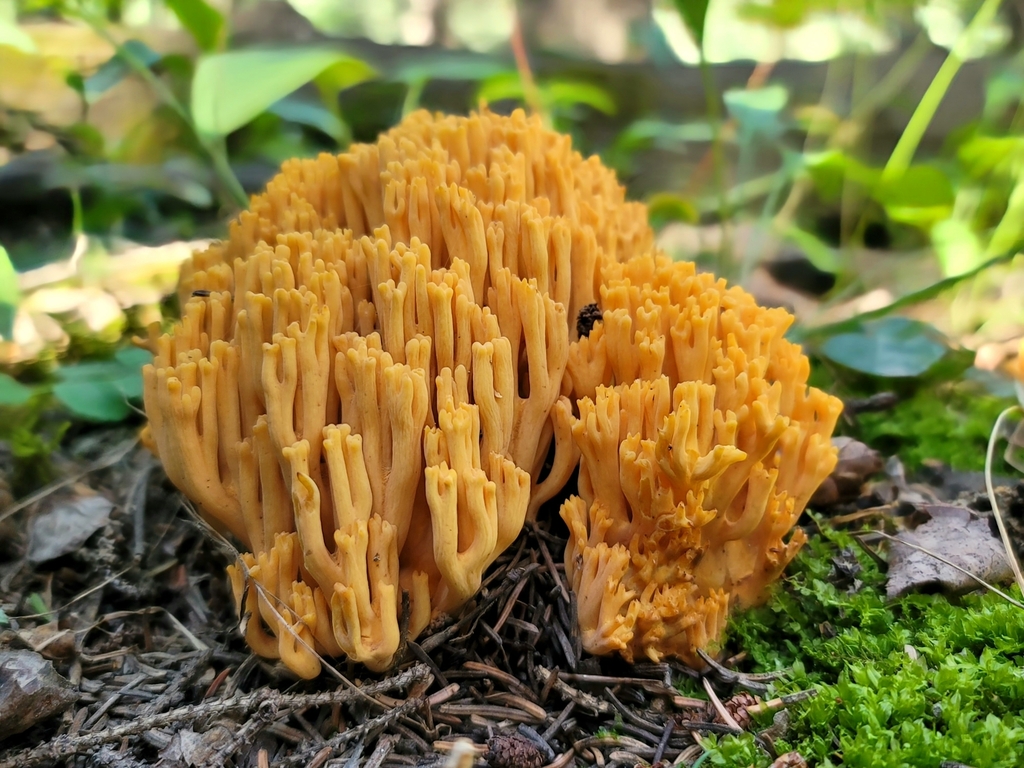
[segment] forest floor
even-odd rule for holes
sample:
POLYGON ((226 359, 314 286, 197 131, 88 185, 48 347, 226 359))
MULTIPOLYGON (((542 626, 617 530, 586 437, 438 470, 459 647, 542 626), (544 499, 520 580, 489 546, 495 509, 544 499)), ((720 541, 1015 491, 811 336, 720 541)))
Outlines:
MULTIPOLYGON (((904 692, 876 690, 871 701, 841 703, 869 668, 895 664, 892 674, 924 670, 910 687, 928 709, 920 719, 933 740, 905 737, 930 761, 904 756, 892 765, 1014 765, 993 760, 967 761, 977 728, 1011 746, 1024 744, 1024 729, 1012 722, 1024 706, 1024 676, 1019 665, 1024 635, 1024 612, 993 594, 949 599, 940 593, 968 593, 978 585, 951 566, 885 540, 891 535, 920 543, 964 568, 997 581, 1006 576, 981 475, 926 467, 920 483, 908 483, 898 460, 887 464, 859 442, 847 442, 829 494, 803 522, 813 538, 767 606, 738 618, 720 655, 701 672, 671 661, 658 664, 589 657, 582 649, 561 556, 565 545, 561 521, 530 526, 490 570, 478 597, 458 615, 436 623, 415 641, 407 638, 395 669, 378 676, 351 665, 328 666, 317 681, 298 681, 282 666, 251 655, 244 644, 223 568, 236 556, 229 544, 201 523, 127 427, 90 431, 72 442, 56 459, 60 480, 14 504, 0 497, 0 604, 6 608, 0 652, 0 768, 46 765, 103 766, 445 766, 690 765, 872 765, 855 757, 871 738, 890 741, 918 714, 904 692), (943 721, 940 707, 960 685, 941 678, 943 665, 930 657, 935 621, 943 625, 942 656, 977 652, 953 666, 981 703, 955 726, 943 721), (948 636, 950 626, 977 623, 960 641, 948 636), (876 624, 870 648, 863 631, 876 624), (997 682, 997 661, 1008 678, 997 682)), ((1024 520, 1024 485, 1005 480, 997 495, 1016 537, 1024 520)))

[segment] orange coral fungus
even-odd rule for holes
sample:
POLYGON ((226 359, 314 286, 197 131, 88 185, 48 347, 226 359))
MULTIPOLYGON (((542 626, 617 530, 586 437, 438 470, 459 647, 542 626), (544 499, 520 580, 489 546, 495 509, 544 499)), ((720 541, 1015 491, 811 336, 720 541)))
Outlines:
MULTIPOLYGON (((401 590, 411 595, 410 632, 415 636, 435 613, 454 609, 476 592, 484 569, 517 537, 527 514, 535 456, 548 453, 541 441, 553 408, 568 431, 568 403, 558 399, 568 347, 565 309, 528 282, 504 270, 492 291, 497 311, 475 303, 468 264, 456 258, 448 269, 430 269, 430 250, 414 239, 411 246, 391 244, 386 226, 372 240, 343 233, 291 234, 273 247, 262 244, 232 269, 195 273, 193 281, 211 292, 188 300, 181 324, 159 341, 155 362, 145 370, 145 402, 151 421, 151 437, 171 479, 212 519, 253 549, 243 560, 261 595, 247 593, 248 609, 263 620, 249 621, 246 638, 261 654, 281 657, 299 675, 317 674, 314 652, 346 655, 379 670, 389 665, 398 645, 401 590), (362 313, 353 313, 351 273, 371 275, 362 313)), ((245 595, 243 573, 234 567, 232 577, 239 601, 245 595)), ((561 446, 571 470, 573 452, 567 436, 561 446)))
POLYGON ((575 311, 597 297, 601 266, 651 244, 643 206, 628 203, 610 171, 572 151, 569 141, 521 114, 440 119, 419 112, 373 145, 356 145, 345 155, 290 161, 232 227, 230 239, 194 256, 182 271, 182 322, 155 343, 155 361, 144 373, 151 443, 174 481, 210 520, 252 549, 230 573, 239 604, 251 615, 246 640, 262 655, 280 658, 302 677, 318 673, 317 654, 344 655, 378 670, 389 666, 398 647, 401 593, 410 595, 409 632, 414 637, 435 614, 455 609, 476 592, 485 568, 517 537, 527 514, 563 487, 576 464, 569 400, 561 395, 575 311))
POLYGON ((655 660, 669 654, 696 663, 695 651, 719 638, 730 604, 753 605, 791 559, 805 538, 800 530, 784 541, 813 492, 837 461, 829 440, 842 406, 838 400, 807 386, 808 362, 797 347, 782 337, 792 318, 784 311, 759 308, 748 294, 705 275, 696 275, 692 265, 645 257, 611 268, 608 282, 602 289, 603 321, 572 347, 569 372, 580 399, 572 433, 582 452, 578 495, 565 503, 560 512, 571 530, 565 561, 578 601, 584 648, 595 653, 618 652, 630 659, 639 653, 655 660))
POLYGON ((283 233, 342 229, 359 238, 387 224, 394 242, 410 243, 414 237, 429 248, 432 268, 443 267, 456 257, 468 263, 475 297, 483 303, 497 272, 506 268, 519 277, 537 279, 538 288, 563 304, 574 329, 578 309, 596 300, 601 264, 648 251, 654 242, 643 204, 625 201, 624 189, 596 157, 586 159, 572 149, 569 137, 543 128, 542 121, 519 110, 507 118, 486 111, 466 117, 432 115, 420 110, 372 144, 353 145, 345 154, 289 160, 232 225, 229 239, 198 255, 184 269, 180 298, 186 300, 192 272, 247 257, 259 242, 274 244, 283 233))
POLYGON ((569 140, 519 112, 504 118, 485 111, 465 118, 415 114, 371 145, 356 145, 342 155, 290 161, 231 227, 229 239, 195 255, 182 269, 180 323, 153 343, 156 359, 144 372, 147 437, 171 479, 212 523, 249 548, 229 570, 250 647, 307 678, 319 673, 321 656, 343 655, 379 671, 394 662, 404 620, 413 638, 438 614, 455 610, 478 591, 484 571, 517 536, 528 516, 563 489, 580 460, 579 494, 561 508, 572 533, 566 557, 587 650, 688 658, 719 635, 731 601, 751 604, 791 558, 801 539, 782 540, 834 459, 828 440, 838 412, 836 401, 806 387, 807 359, 782 337, 790 316, 757 307, 747 294, 649 254, 653 239, 643 206, 626 200, 611 171, 573 151, 569 140), (595 302, 603 314, 587 338, 576 326, 595 302))

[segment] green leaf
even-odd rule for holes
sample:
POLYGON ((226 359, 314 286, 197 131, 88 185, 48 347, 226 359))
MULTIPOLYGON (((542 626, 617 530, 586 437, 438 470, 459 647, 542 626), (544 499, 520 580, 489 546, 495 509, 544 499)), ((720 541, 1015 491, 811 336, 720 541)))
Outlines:
POLYGON ((335 95, 341 91, 372 79, 378 74, 374 68, 362 60, 352 57, 345 56, 319 73, 314 79, 321 92, 327 92, 335 95))
POLYGON ((54 385, 53 392, 56 398, 72 413, 87 420, 106 422, 121 421, 131 413, 126 396, 113 382, 100 380, 84 380, 82 381, 60 381, 54 385))
POLYGON ((651 225, 657 229, 671 222, 677 222, 696 223, 699 219, 699 214, 692 201, 679 195, 671 193, 657 193, 647 199, 648 210, 651 225))
POLYGON ((216 49, 222 41, 225 28, 225 21, 223 15, 203 0, 165 0, 165 4, 172 10, 182 24, 190 33, 203 51, 210 51, 216 49))
POLYGON ((240 51, 203 56, 199 61, 193 80, 191 106, 193 119, 199 132, 207 136, 223 136, 246 124, 272 105, 330 68, 346 64, 350 69, 333 70, 338 73, 348 71, 352 74, 347 80, 337 74, 339 81, 351 84, 368 71, 367 64, 338 52, 322 48, 240 51))
POLYGON ((525 92, 524 87, 518 72, 506 70, 489 76, 482 81, 476 93, 476 100, 488 103, 511 99, 522 100, 525 92))
MULTIPOLYGON (((613 97, 605 88, 581 80, 565 79, 552 79, 538 83, 538 93, 545 109, 566 108, 581 104, 608 115, 614 114, 618 110, 613 97)), ((504 71, 486 78, 481 84, 476 95, 478 100, 486 102, 495 102, 505 100, 525 100, 525 90, 518 71, 504 71)))
POLYGON ((935 224, 931 231, 931 239, 945 277, 962 275, 978 267, 984 260, 984 252, 977 236, 966 222, 956 219, 946 219, 935 224))
POLYGON ((542 100, 548 108, 568 107, 582 104, 606 115, 614 115, 618 109, 613 96, 608 90, 594 84, 577 80, 555 80, 544 83, 540 88, 542 100))
POLYGON ((55 374, 58 379, 68 381, 112 381, 118 379, 126 373, 127 368, 117 361, 110 358, 110 360, 89 360, 62 366, 56 369, 55 374))
POLYGON ((38 52, 37 47, 32 37, 27 33, 15 22, 0 18, 0 46, 7 46, 12 47, 26 54, 33 54, 38 52))
POLYGON ((0 303, 5 303, 13 305, 17 305, 20 300, 20 291, 18 285, 18 275, 6 249, 0 244, 0 303))
POLYGON ((339 117, 331 112, 321 104, 300 101, 296 99, 286 98, 273 104, 268 111, 288 121, 314 128, 340 142, 348 134, 345 126, 339 117))
POLYGON ((851 182, 868 189, 875 187, 881 178, 881 170, 868 166, 838 150, 829 150, 824 152, 808 153, 804 156, 804 165, 808 171, 820 195, 827 201, 837 200, 841 194, 845 183, 851 182))
POLYGON ((145 365, 152 362, 153 356, 148 350, 133 346, 129 346, 121 349, 115 354, 114 359, 122 366, 129 369, 140 369, 145 365))
POLYGON ((819 238, 813 234, 793 225, 786 234, 788 239, 798 246, 803 254, 813 266, 822 271, 834 274, 839 273, 841 266, 840 258, 836 250, 829 246, 819 238))
POLYGON ((459 52, 458 56, 451 53, 433 54, 398 65, 390 74, 390 79, 408 84, 440 80, 453 81, 476 82, 507 71, 506 64, 496 60, 459 52))
MULTIPOLYGON (((93 103, 101 96, 132 73, 132 68, 118 53, 108 60, 92 75, 84 80, 82 91, 83 96, 89 104, 93 103)), ((160 55, 143 42, 136 40, 128 40, 123 45, 124 50, 149 68, 161 59, 160 55)))
POLYGON ((942 206, 951 205, 955 197, 951 182, 943 172, 933 166, 917 165, 911 167, 897 178, 890 180, 882 180, 878 185, 873 195, 877 201, 884 205, 921 207, 942 206))
POLYGON ((33 389, 19 382, 9 375, 4 373, 0 373, 0 406, 17 407, 23 405, 30 400, 34 393, 33 389))
POLYGON ((42 596, 37 592, 32 592, 26 600, 27 607, 36 615, 48 622, 53 620, 50 610, 42 596))
POLYGON ((919 376, 924 373, 947 353, 947 347, 936 330, 929 324, 903 317, 890 317, 874 322, 864 323, 858 331, 840 334, 827 339, 821 346, 821 353, 832 360, 848 368, 870 375, 895 378, 919 376))
POLYGON ((624 174, 631 173, 634 152, 653 146, 669 151, 685 151, 688 143, 695 142, 704 143, 712 141, 715 134, 712 125, 705 121, 692 122, 679 124, 656 119, 639 119, 630 124, 617 135, 611 146, 606 148, 601 154, 604 162, 624 174))
POLYGON ((781 85, 773 85, 757 89, 730 89, 723 94, 723 99, 729 115, 738 122, 740 127, 756 135, 775 137, 782 133, 785 127, 779 117, 788 102, 789 93, 787 88, 781 85))
POLYGON ((631 146, 649 141, 660 147, 673 147, 692 142, 710 142, 715 134, 713 128, 709 122, 674 123, 655 119, 641 119, 632 123, 618 135, 616 142, 631 146))
POLYGON ((13 335, 13 325, 15 313, 20 300, 20 291, 18 283, 18 275, 5 248, 0 244, 0 338, 10 340, 13 335))
POLYGON ((896 221, 919 226, 929 226, 949 216, 955 199, 955 195, 951 182, 943 172, 933 166, 917 165, 909 168, 901 175, 890 180, 883 178, 873 191, 872 197, 884 206, 889 217, 896 221))
POLYGON ((59 380, 53 391, 58 400, 73 413, 84 418, 97 421, 118 421, 126 417, 132 410, 127 401, 142 398, 143 385, 141 373, 141 367, 153 358, 148 351, 131 347, 127 347, 117 352, 113 359, 83 362, 58 368, 55 374, 59 380))
POLYGON ((704 34, 707 12, 710 0, 675 0, 675 5, 685 25, 693 36, 699 49, 703 47, 704 34))
POLYGON ((1024 157, 1024 138, 1016 136, 995 137, 978 135, 966 141, 958 148, 957 157, 971 176, 980 179, 995 173, 1001 176, 1013 176, 1024 157))

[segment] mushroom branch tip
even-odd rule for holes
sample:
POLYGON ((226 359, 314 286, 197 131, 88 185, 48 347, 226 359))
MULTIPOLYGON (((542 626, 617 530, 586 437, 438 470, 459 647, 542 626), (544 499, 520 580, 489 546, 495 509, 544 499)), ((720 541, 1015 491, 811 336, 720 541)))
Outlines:
POLYGON ((182 318, 167 334, 149 336, 155 360, 144 369, 145 444, 159 456, 169 477, 211 524, 247 549, 228 570, 246 640, 254 651, 306 678, 319 674, 323 658, 345 656, 376 671, 392 666, 401 647, 440 615, 456 611, 478 592, 486 569, 578 474, 578 488, 560 510, 571 531, 566 556, 585 646, 590 652, 690 658, 719 639, 731 604, 752 604, 792 557, 802 540, 788 531, 835 460, 829 441, 839 402, 807 387, 808 361, 783 335, 792 319, 785 311, 759 308, 748 294, 657 254, 644 205, 627 201, 615 174, 521 111, 502 117, 485 110, 463 118, 416 112, 373 144, 356 144, 343 154, 290 160, 230 226, 229 236, 186 261, 179 284, 182 318))

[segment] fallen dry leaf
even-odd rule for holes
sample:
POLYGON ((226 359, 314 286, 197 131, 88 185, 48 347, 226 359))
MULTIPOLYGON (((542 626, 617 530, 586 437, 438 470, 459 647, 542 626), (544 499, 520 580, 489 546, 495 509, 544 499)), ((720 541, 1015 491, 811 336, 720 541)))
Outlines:
POLYGON ((105 497, 97 495, 80 497, 56 505, 50 510, 37 516, 32 522, 27 555, 29 561, 34 564, 42 563, 69 553, 79 548, 94 533, 106 524, 114 505, 105 497))
POLYGON ((67 680, 56 672, 51 662, 34 652, 21 650, 0 651, 0 740, 23 731, 36 724, 64 711, 78 699, 79 695, 67 680))
MULTIPOLYGON (((899 533, 899 539, 922 548, 951 562, 989 583, 998 582, 1013 577, 1001 541, 993 534, 989 518, 964 507, 948 505, 923 505, 919 511, 929 518, 914 529, 899 533)), ((887 595, 891 599, 916 591, 940 589, 948 593, 960 593, 979 588, 979 583, 968 575, 924 552, 916 550, 897 541, 890 548, 887 595)))

